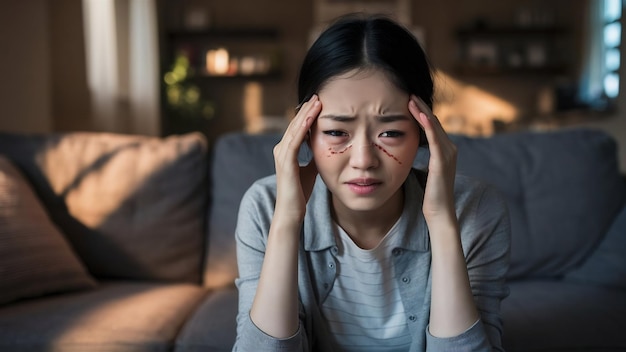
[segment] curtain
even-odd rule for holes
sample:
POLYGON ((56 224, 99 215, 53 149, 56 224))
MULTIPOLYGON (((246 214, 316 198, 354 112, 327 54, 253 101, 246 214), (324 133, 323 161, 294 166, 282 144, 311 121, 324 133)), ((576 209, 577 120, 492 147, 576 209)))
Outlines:
POLYGON ((85 40, 88 86, 90 91, 93 128, 98 131, 151 135, 156 136, 160 134, 159 97, 159 72, 158 37, 155 0, 82 0, 85 31, 85 40))
POLYGON ((602 98, 603 92, 603 80, 605 68, 604 55, 603 29, 604 23, 603 14, 604 4, 604 0, 587 0, 588 12, 588 16, 586 26, 583 52, 585 56, 583 57, 582 66, 580 97, 581 101, 591 104, 597 103, 598 100, 602 98))

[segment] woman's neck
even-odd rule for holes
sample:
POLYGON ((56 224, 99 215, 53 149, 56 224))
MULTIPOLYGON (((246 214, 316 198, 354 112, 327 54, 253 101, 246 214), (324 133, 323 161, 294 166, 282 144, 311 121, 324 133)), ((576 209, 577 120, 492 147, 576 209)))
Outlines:
POLYGON ((366 211, 354 211, 344 207, 338 206, 333 203, 332 215, 337 224, 347 233, 356 245, 363 249, 371 249, 376 247, 397 221, 402 214, 404 203, 404 194, 402 186, 384 205, 377 209, 366 211))

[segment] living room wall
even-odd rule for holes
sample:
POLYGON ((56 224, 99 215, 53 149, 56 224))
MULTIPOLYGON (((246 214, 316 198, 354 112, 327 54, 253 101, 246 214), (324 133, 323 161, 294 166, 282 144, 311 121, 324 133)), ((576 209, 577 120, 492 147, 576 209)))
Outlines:
POLYGON ((0 119, 0 130, 16 132, 41 133, 56 131, 91 130, 89 118, 89 94, 87 90, 82 25, 81 0, 30 0, 26 1, 9 0, 0 2, 0 41, 3 45, 3 55, 0 55, 0 105, 3 110, 3 115, 0 119))
POLYGON ((47 38, 47 32, 49 23, 47 0, 37 0, 27 1, 11 0, 0 3, 0 42, 3 46, 0 58, 0 105, 2 112, 0 119, 0 130, 26 132, 47 132, 53 129, 51 106, 50 71, 49 63, 50 57, 49 42, 47 38))
MULTIPOLYGON (((81 0, 8 0, 0 3, 0 41, 4 44, 3 52, 11 54, 0 56, 0 103, 4 113, 0 120, 0 131, 42 132, 92 129, 89 116, 89 94, 86 86, 81 4, 81 0)), ((278 80, 263 83, 263 113, 269 115, 284 115, 295 106, 295 83, 297 67, 306 49, 309 31, 313 24, 312 13, 313 0, 298 1, 280 0, 274 1, 214 0, 209 3, 212 9, 214 25, 224 27, 276 27, 282 34, 282 43, 285 49, 284 75, 278 80)), ((427 50, 434 64, 439 68, 454 75, 454 60, 456 56, 455 28, 480 18, 497 24, 512 20, 520 7, 544 3, 522 0, 510 1, 484 0, 468 2, 442 1, 414 1, 412 9, 413 23, 424 28, 427 50)), ((546 83, 542 77, 453 77, 459 79, 511 102, 523 112, 531 111, 535 104, 537 87, 546 83)), ((555 0, 550 6, 558 6, 558 20, 572 28, 575 37, 580 39, 582 29, 580 22, 584 13, 584 1, 555 0)), ((617 115, 581 124, 605 129, 620 141, 622 169, 626 171, 626 116, 617 115)), ((231 90, 236 94, 229 95, 223 104, 228 107, 228 118, 214 124, 218 133, 244 128, 240 112, 241 96, 236 88, 231 90)), ((626 95, 623 93, 618 105, 620 111, 626 111, 626 95)))

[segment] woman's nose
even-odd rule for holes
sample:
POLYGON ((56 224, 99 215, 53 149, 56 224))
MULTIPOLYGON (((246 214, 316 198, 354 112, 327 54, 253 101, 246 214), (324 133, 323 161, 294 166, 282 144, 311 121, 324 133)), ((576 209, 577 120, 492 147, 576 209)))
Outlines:
POLYGON ((358 143, 354 144, 350 152, 350 165, 354 168, 363 169, 365 170, 378 167, 379 161, 376 148, 375 148, 373 143, 368 141, 358 143))

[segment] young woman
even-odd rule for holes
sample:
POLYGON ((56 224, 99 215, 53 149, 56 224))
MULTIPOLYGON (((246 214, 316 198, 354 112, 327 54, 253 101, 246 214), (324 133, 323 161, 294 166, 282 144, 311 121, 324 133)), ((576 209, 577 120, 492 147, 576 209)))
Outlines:
POLYGON ((430 68, 422 48, 408 31, 391 20, 380 17, 346 16, 330 26, 310 48, 300 70, 299 85, 300 108, 274 150, 276 175, 257 181, 242 199, 236 234, 237 239, 239 306, 236 351, 480 351, 501 350, 502 324, 499 315, 500 302, 508 293, 504 280, 508 264, 511 231, 504 203, 491 188, 455 174, 456 149, 431 111, 433 86, 430 68), (429 142, 430 158, 427 173, 412 169, 419 145, 429 142), (306 142, 313 153, 312 161, 303 167, 298 164, 298 150, 306 142))

